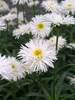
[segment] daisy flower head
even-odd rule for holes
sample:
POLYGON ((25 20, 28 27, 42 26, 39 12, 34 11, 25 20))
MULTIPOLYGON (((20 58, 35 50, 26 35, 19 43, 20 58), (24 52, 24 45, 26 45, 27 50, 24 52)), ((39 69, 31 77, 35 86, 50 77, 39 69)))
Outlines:
POLYGON ((27 33, 28 35, 30 33, 30 29, 29 24, 21 24, 23 25, 19 25, 19 27, 13 31, 13 37, 14 35, 17 39, 18 38, 22 35, 23 35, 27 33))
MULTIPOLYGON (((66 46, 66 40, 61 36, 59 36, 58 39, 58 50, 59 50, 64 47, 65 44, 66 46)), ((52 45, 56 50, 56 40, 57 38, 58 37, 54 36, 52 37, 48 40, 51 46, 52 45)))
POLYGON ((75 12, 75 0, 65 0, 63 1, 62 1, 60 5, 61 5, 62 12, 65 14, 69 14, 71 12, 73 15, 75 12))
POLYGON ((10 57, 6 58, 5 56, 1 57, 0 55, 0 63, 1 67, 0 70, 0 74, 3 80, 4 79, 11 81, 11 80, 16 81, 19 79, 24 78, 24 72, 25 74, 24 69, 21 63, 13 57, 10 57))
POLYGON ((41 72, 45 72, 49 69, 47 68, 50 67, 54 68, 53 62, 54 62, 55 59, 56 61, 56 52, 54 48, 55 47, 50 46, 48 42, 45 40, 40 39, 38 38, 39 39, 34 39, 30 41, 30 42, 25 44, 25 46, 22 46, 18 55, 21 59, 24 64, 25 68, 27 71, 29 73, 41 71, 41 72))
POLYGON ((42 2, 42 6, 45 10, 51 12, 49 11, 54 12, 58 12, 59 8, 59 4, 58 4, 57 0, 47 0, 42 2))
POLYGON ((30 29, 31 33, 35 36, 33 37, 39 37, 43 38, 49 35, 52 29, 51 27, 51 23, 50 23, 42 18, 44 17, 40 15, 41 16, 36 16, 35 19, 34 17, 30 23, 30 29))

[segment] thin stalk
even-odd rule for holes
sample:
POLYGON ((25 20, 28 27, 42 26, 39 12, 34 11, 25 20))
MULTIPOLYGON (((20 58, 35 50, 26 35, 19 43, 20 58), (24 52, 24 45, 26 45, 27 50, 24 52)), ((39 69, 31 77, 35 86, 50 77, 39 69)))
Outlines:
POLYGON ((58 44, 59 32, 57 32, 56 41, 56 51, 58 51, 58 44))
POLYGON ((53 92, 52 90, 53 94, 52 92, 53 96, 52 94, 53 100, 56 100, 56 92, 55 88, 56 84, 56 69, 54 67, 53 79, 53 86, 52 84, 53 92))
POLYGON ((9 30, 9 26, 8 21, 6 21, 7 27, 7 33, 9 30))
POLYGON ((35 6, 34 4, 32 8, 33 9, 32 12, 34 17, 36 15, 36 11, 35 6))
POLYGON ((70 42, 74 41, 73 40, 73 35, 74 34, 70 33, 70 42))
MULTIPOLYGON (((56 92, 55 88, 56 84, 56 68, 54 68, 54 78, 53 89, 54 93, 53 91, 54 97, 53 95, 53 100, 56 100, 56 92)), ((58 52, 58 45, 59 33, 59 29, 57 25, 57 30, 56 43, 56 55, 58 52)))
POLYGON ((42 90, 46 96, 47 98, 47 100, 54 100, 50 95, 41 82, 38 82, 42 90))

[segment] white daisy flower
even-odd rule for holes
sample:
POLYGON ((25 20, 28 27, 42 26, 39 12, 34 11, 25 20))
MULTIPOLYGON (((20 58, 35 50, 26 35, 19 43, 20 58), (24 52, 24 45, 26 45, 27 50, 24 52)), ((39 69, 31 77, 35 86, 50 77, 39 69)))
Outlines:
POLYGON ((0 31, 4 30, 8 27, 7 26, 5 22, 1 17, 0 20, 0 31))
POLYGON ((63 24, 69 25, 70 24, 75 24, 75 18, 73 16, 67 15, 67 16, 63 18, 63 24))
POLYGON ((71 12, 73 15, 75 12, 75 0, 66 0, 62 1, 60 5, 63 13, 65 14, 69 14, 71 12))
MULTIPOLYGON (((58 50, 59 50, 64 47, 65 44, 66 46, 66 40, 61 36, 59 36, 58 39, 58 50)), ((52 36, 54 37, 51 37, 48 41, 50 45, 52 45, 56 50, 56 42, 57 36, 52 36)))
POLYGON ((34 39, 32 40, 28 43, 24 44, 26 45, 21 47, 18 57, 19 56, 24 64, 25 68, 25 71, 26 69, 28 73, 36 72, 40 71, 45 72, 49 69, 47 68, 50 67, 54 68, 53 62, 54 62, 55 59, 56 61, 56 51, 53 46, 49 46, 51 45, 45 40, 38 39, 34 39))
POLYGON ((59 25, 63 23, 63 17, 65 17, 60 14, 54 13, 50 13, 52 14, 45 14, 44 17, 46 21, 50 22, 55 25, 59 25))
POLYGON ((1 57, 0 55, 0 66, 1 64, 0 69, 0 74, 3 80, 4 79, 11 81, 11 80, 18 81, 16 80, 20 79, 24 77, 24 72, 25 74, 24 69, 21 63, 13 57, 10 57, 6 58, 5 56, 1 57))
POLYGON ((32 19, 32 22, 30 22, 30 29, 32 34, 36 37, 36 36, 44 38, 45 37, 49 35, 52 29, 51 27, 51 23, 47 22, 49 21, 44 20, 42 15, 38 16, 37 16, 32 19))
POLYGON ((59 8, 59 4, 58 4, 57 0, 47 0, 42 2, 42 7, 45 8, 46 11, 57 12, 58 12, 59 8))
POLYGON ((7 3, 3 0, 0 0, 0 12, 2 12, 9 11, 9 7, 7 3))
POLYGON ((19 38, 20 36, 25 34, 25 33, 29 34, 30 33, 30 29, 29 24, 21 24, 23 25, 19 25, 19 27, 13 31, 13 36, 16 36, 14 37, 19 38))

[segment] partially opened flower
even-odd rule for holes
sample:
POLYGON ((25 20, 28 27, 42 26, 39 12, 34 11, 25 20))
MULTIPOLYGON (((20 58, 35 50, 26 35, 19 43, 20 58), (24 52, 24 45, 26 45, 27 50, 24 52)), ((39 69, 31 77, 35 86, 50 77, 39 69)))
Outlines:
POLYGON ((18 17, 18 23, 22 24, 24 20, 23 12, 19 12, 18 17))
POLYGON ((57 0, 47 0, 42 2, 42 7, 45 8, 46 11, 57 12, 58 12, 59 8, 59 4, 58 4, 57 0))
POLYGON ((3 80, 4 79, 11 81, 12 80, 17 81, 19 79, 24 78, 24 69, 21 63, 13 57, 10 57, 6 58, 5 56, 1 57, 0 55, 0 74, 3 80))
POLYGON ((52 29, 51 27, 51 23, 47 21, 43 18, 43 15, 38 16, 34 17, 30 23, 30 29, 32 34, 36 37, 39 36, 37 37, 42 37, 43 38, 49 35, 52 29))
POLYGON ((67 45, 67 49, 68 48, 72 49, 75 48, 75 43, 70 43, 67 45))
POLYGON ((6 21, 12 21, 16 19, 17 18, 17 14, 15 13, 9 13, 6 15, 2 16, 2 19, 6 21))
MULTIPOLYGON (((66 45, 66 41, 65 38, 64 38, 61 36, 59 36, 58 39, 58 50, 59 50, 65 46, 66 45)), ((50 43, 50 47, 52 45, 56 50, 56 46, 57 36, 55 36, 51 37, 48 41, 50 43)))
POLYGON ((1 17, 0 20, 0 31, 4 30, 8 27, 7 26, 5 22, 1 17))
POLYGON ((30 7, 35 6, 39 4, 39 0, 34 0, 36 1, 32 0, 28 0, 30 1, 26 4, 30 7))
POLYGON ((30 32, 30 29, 29 24, 21 24, 23 25, 19 25, 19 27, 13 31, 13 36, 15 36, 17 38, 21 37, 20 36, 30 32))
POLYGON ((61 5, 61 9, 63 9, 61 11, 65 14, 69 14, 71 12, 73 15, 75 12, 75 0, 65 0, 63 1, 62 1, 60 5, 61 5))
POLYGON ((72 25, 70 24, 74 25, 75 23, 75 18, 73 16, 67 15, 67 16, 63 18, 63 24, 68 25, 72 25))
POLYGON ((72 85, 75 85, 75 75, 71 76, 67 76, 67 77, 70 81, 71 86, 72 85))
POLYGON ((26 45, 21 47, 18 57, 19 56, 24 64, 25 68, 25 71, 26 69, 28 73, 29 73, 40 71, 45 72, 49 69, 47 68, 50 67, 54 68, 53 62, 54 62, 55 59, 56 61, 56 51, 53 46, 49 46, 51 45, 45 40, 38 39, 34 39, 32 40, 28 43, 24 44, 26 45))

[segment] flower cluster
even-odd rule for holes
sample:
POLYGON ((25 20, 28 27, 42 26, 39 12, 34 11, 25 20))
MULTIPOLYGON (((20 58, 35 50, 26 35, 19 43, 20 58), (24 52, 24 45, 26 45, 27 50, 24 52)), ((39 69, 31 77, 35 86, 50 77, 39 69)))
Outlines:
MULTIPOLYGON (((1 0, 0 1, 0 14, 1 12, 0 19, 0 31, 8 30, 9 33, 9 29, 12 33, 12 36, 16 38, 14 39, 18 39, 26 34, 30 34, 32 35, 32 39, 26 43, 22 44, 20 48, 16 58, 8 55, 8 57, 0 55, 0 74, 3 80, 4 79, 17 81, 19 79, 24 78, 26 74, 30 74, 34 72, 46 72, 50 69, 48 68, 54 68, 54 62, 58 59, 57 55, 62 48, 67 46, 67 42, 65 38, 61 35, 60 36, 59 31, 57 35, 54 35, 53 33, 53 29, 56 29, 54 28, 59 27, 65 25, 75 25, 75 20, 74 16, 75 12, 75 0, 67 0, 61 1, 59 4, 57 0, 46 0, 41 2, 38 0, 10 0, 12 4, 10 8, 7 3, 5 1, 1 0), (43 8, 45 13, 36 15, 35 12, 35 8, 39 3, 40 5, 40 7, 43 8), (25 8, 25 6, 26 6, 33 10, 34 15, 28 20, 27 16, 28 18, 27 12, 25 8), (12 32, 10 28, 10 27, 12 26, 12 32), (19 7, 21 7, 21 10, 19 10, 19 7), (20 59, 15 59, 18 58, 20 59)), ((72 44, 68 45, 71 46, 71 45, 72 44)))

